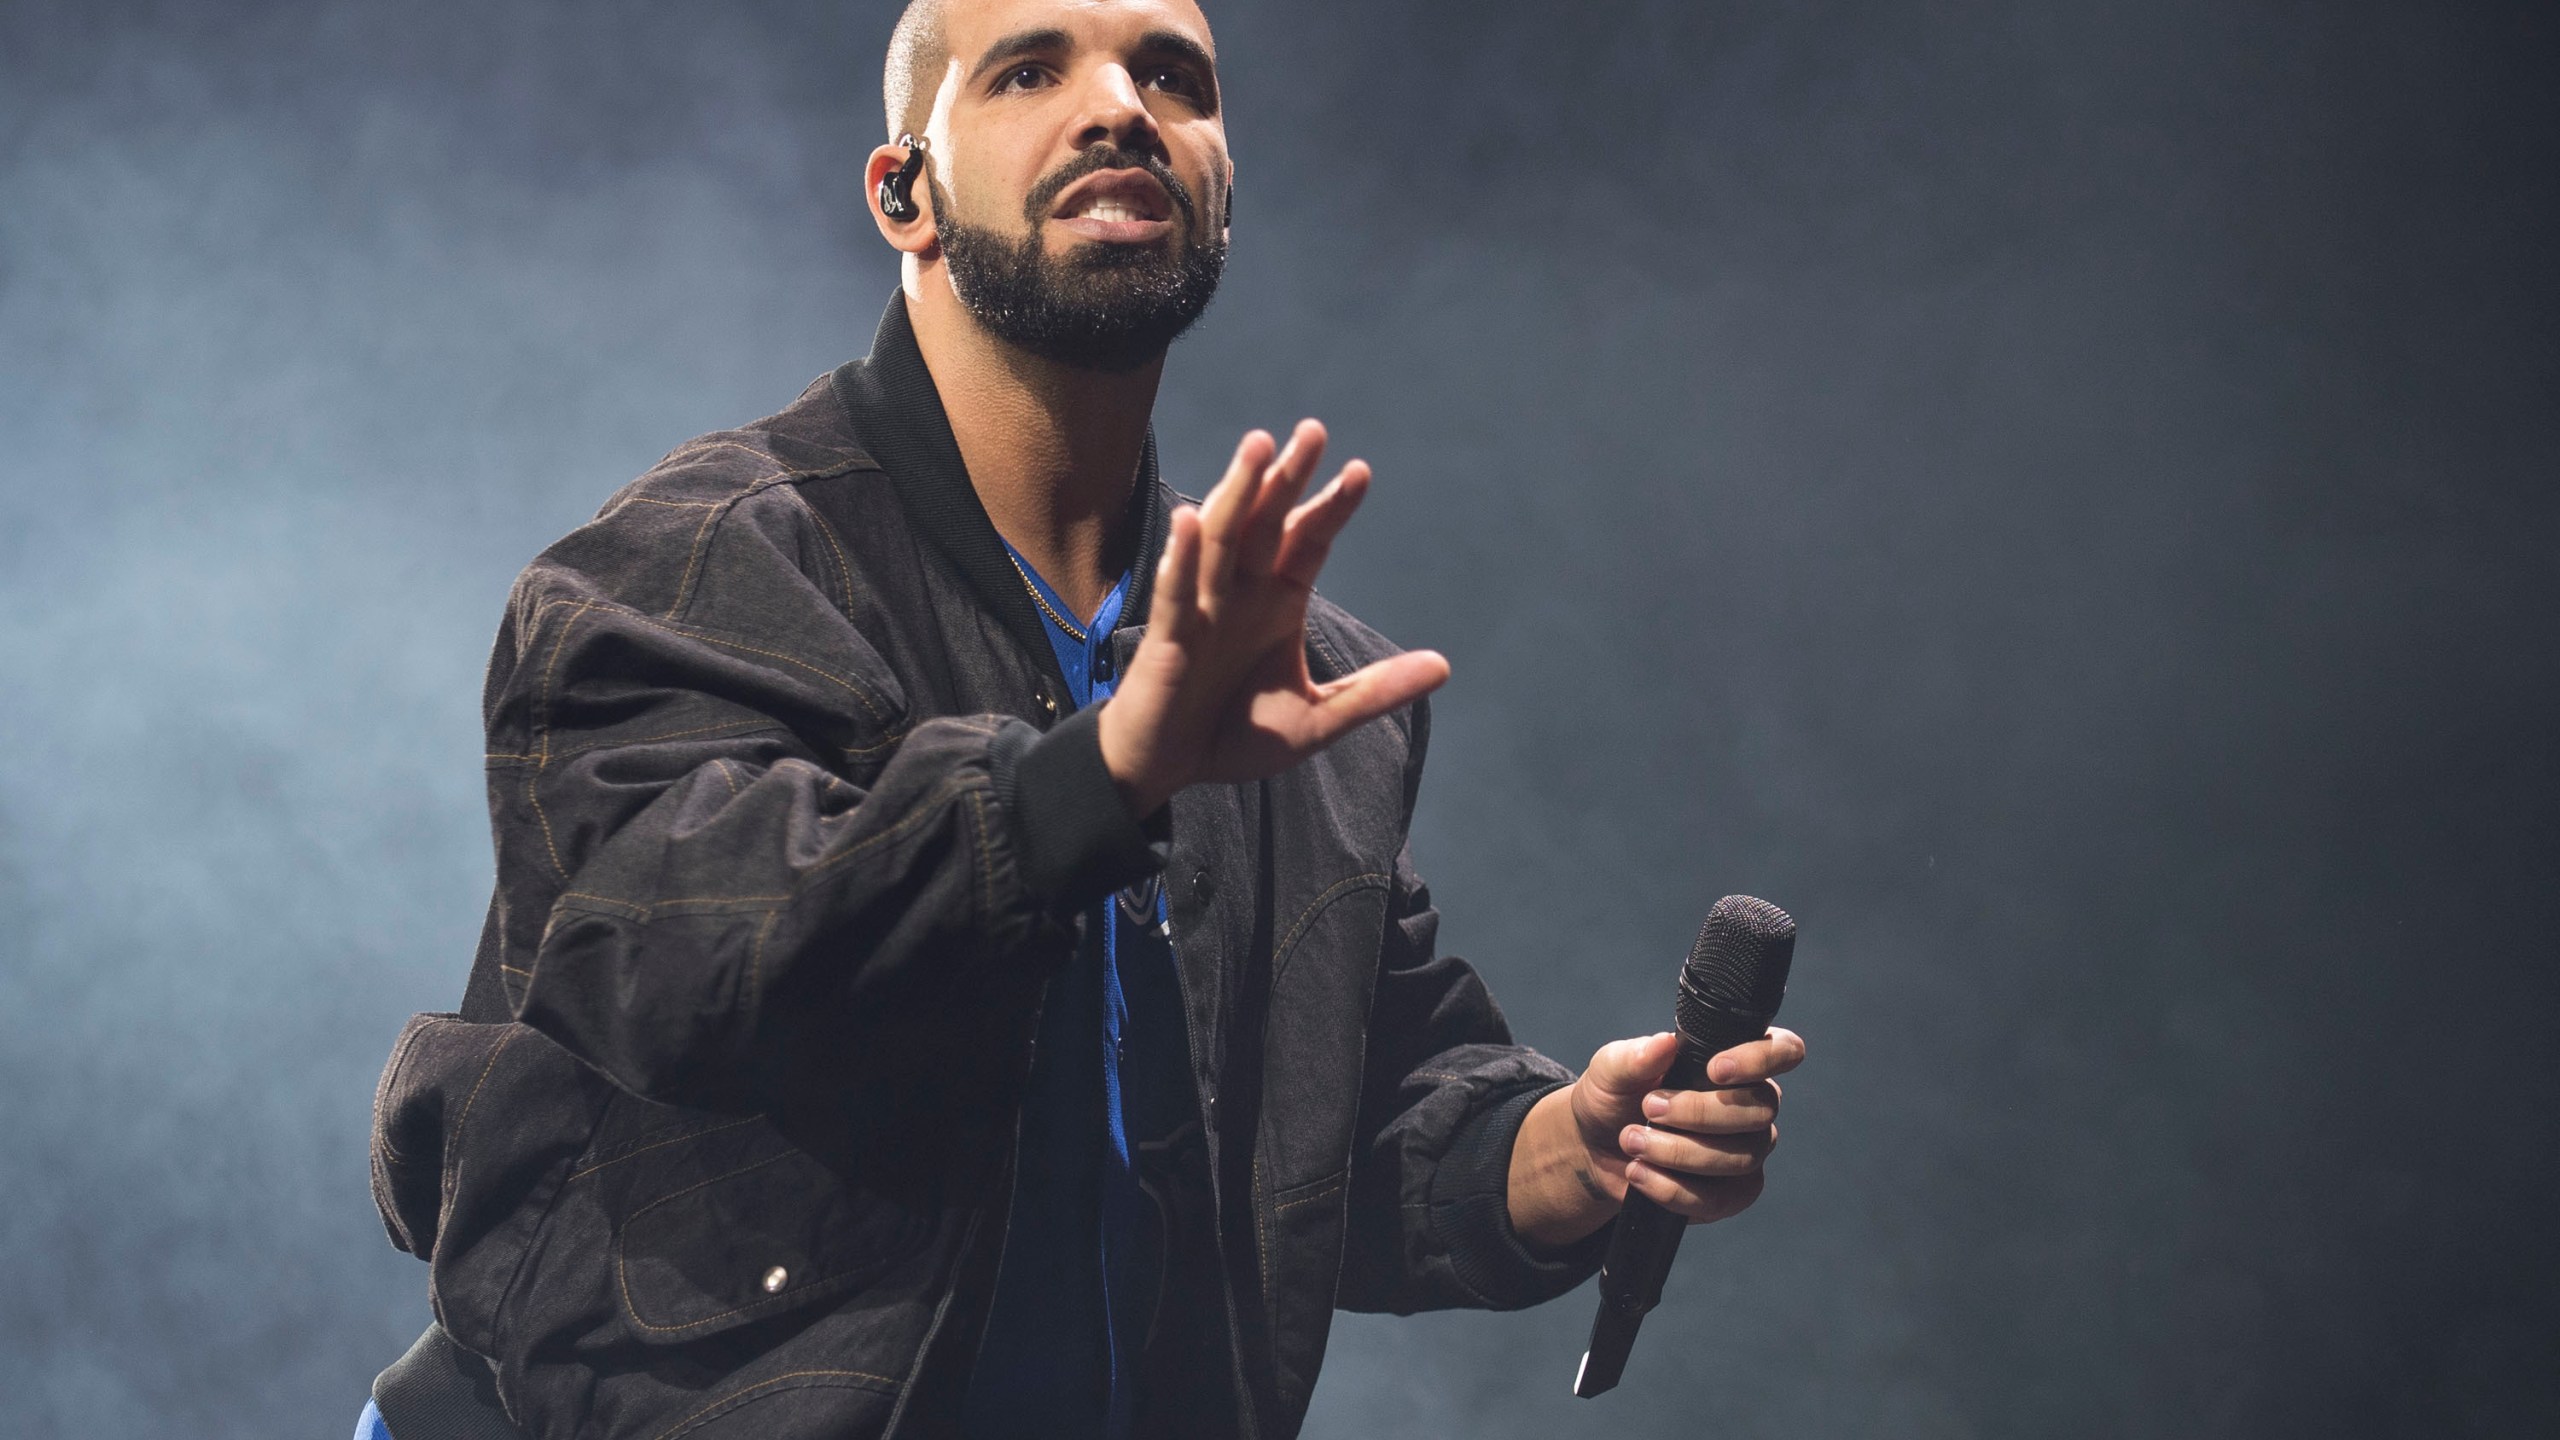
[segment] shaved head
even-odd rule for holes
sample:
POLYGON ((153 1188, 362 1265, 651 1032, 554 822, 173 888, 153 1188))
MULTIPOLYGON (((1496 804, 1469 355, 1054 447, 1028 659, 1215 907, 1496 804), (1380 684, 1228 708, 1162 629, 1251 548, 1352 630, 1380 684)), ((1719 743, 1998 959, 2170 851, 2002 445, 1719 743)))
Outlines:
POLYGON ((888 46, 883 81, 884 105, 888 136, 892 140, 904 133, 922 134, 949 58, 945 19, 945 0, 911 0, 901 15, 888 46))

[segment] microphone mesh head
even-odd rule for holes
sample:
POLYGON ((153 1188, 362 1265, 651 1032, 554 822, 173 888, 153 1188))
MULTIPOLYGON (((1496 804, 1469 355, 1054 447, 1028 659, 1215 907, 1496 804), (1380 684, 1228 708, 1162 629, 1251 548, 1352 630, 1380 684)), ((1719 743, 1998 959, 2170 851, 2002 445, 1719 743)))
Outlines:
POLYGON ((1763 1025, 1777 1013, 1785 992, 1796 934, 1795 921, 1781 908, 1753 896, 1731 895, 1719 901, 1708 915, 1682 974, 1676 1011, 1682 1033, 1703 1036, 1718 1027, 1708 1011, 1757 1017, 1763 1025))

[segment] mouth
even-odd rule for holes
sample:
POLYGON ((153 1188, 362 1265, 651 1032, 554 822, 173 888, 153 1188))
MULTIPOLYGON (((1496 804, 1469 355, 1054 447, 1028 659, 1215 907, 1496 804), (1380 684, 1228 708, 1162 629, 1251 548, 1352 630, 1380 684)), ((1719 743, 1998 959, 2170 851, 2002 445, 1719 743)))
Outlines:
POLYGON ((1165 187, 1144 169, 1100 170, 1079 180, 1060 195, 1050 217, 1068 229, 1087 238, 1112 243, 1138 243, 1158 239, 1172 231, 1173 202, 1165 187))

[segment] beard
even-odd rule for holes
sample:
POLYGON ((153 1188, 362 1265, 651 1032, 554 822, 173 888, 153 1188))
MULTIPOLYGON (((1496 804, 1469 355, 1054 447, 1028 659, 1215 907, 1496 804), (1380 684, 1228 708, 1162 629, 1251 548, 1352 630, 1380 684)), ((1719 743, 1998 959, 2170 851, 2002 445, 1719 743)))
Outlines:
POLYGON ((977 321, 997 337, 1040 358, 1071 368, 1122 374, 1156 360, 1207 309, 1221 277, 1228 249, 1225 239, 1203 227, 1193 197, 1163 162, 1099 145, 1040 181, 1025 203, 1029 232, 1021 239, 955 219, 949 194, 934 182, 935 230, 956 296, 977 321), (1042 233, 1047 211, 1063 188, 1086 175, 1105 168, 1144 168, 1166 188, 1182 221, 1172 247, 1082 241, 1062 257, 1047 254, 1042 233))

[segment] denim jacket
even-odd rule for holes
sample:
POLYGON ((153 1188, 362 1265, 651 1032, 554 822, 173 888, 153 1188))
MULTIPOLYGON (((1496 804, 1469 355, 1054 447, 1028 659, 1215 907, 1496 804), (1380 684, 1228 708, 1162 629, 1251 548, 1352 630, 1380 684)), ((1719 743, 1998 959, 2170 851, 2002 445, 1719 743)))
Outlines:
MULTIPOLYGON (((1436 913, 1405 846, 1429 731, 1425 704, 1369 724, 1273 780, 1187 788, 1147 825, 1132 823, 1101 761, 1094 714, 1072 711, 1038 618, 969 482, 900 299, 892 299, 870 356, 821 378, 777 416, 683 445, 529 565, 513 589, 483 693, 498 880, 460 1013, 416 1016, 397 1041, 376 1096, 375 1195, 395 1245, 429 1260, 435 1315, 456 1342, 489 1359, 515 1425, 538 1437, 946 1435, 1003 1244, 1020 1093, 1043 989, 1097 898, 1156 876, 1165 887, 1202 1123, 1199 1304, 1222 1324, 1181 1327, 1146 1429, 1291 1436, 1302 1422, 1334 1311, 1527 1306, 1574 1287, 1594 1269, 1607 1232, 1561 1253, 1532 1252, 1510 1231, 1505 1193, 1510 1145, 1526 1109, 1569 1072, 1516 1043, 1477 973, 1435 947, 1436 913)), ((1307 657, 1319 682, 1394 652, 1389 643, 1319 596, 1308 612, 1307 657)), ((1141 540, 1129 613, 1142 616, 1171 504, 1149 445, 1136 500, 1141 540)))

